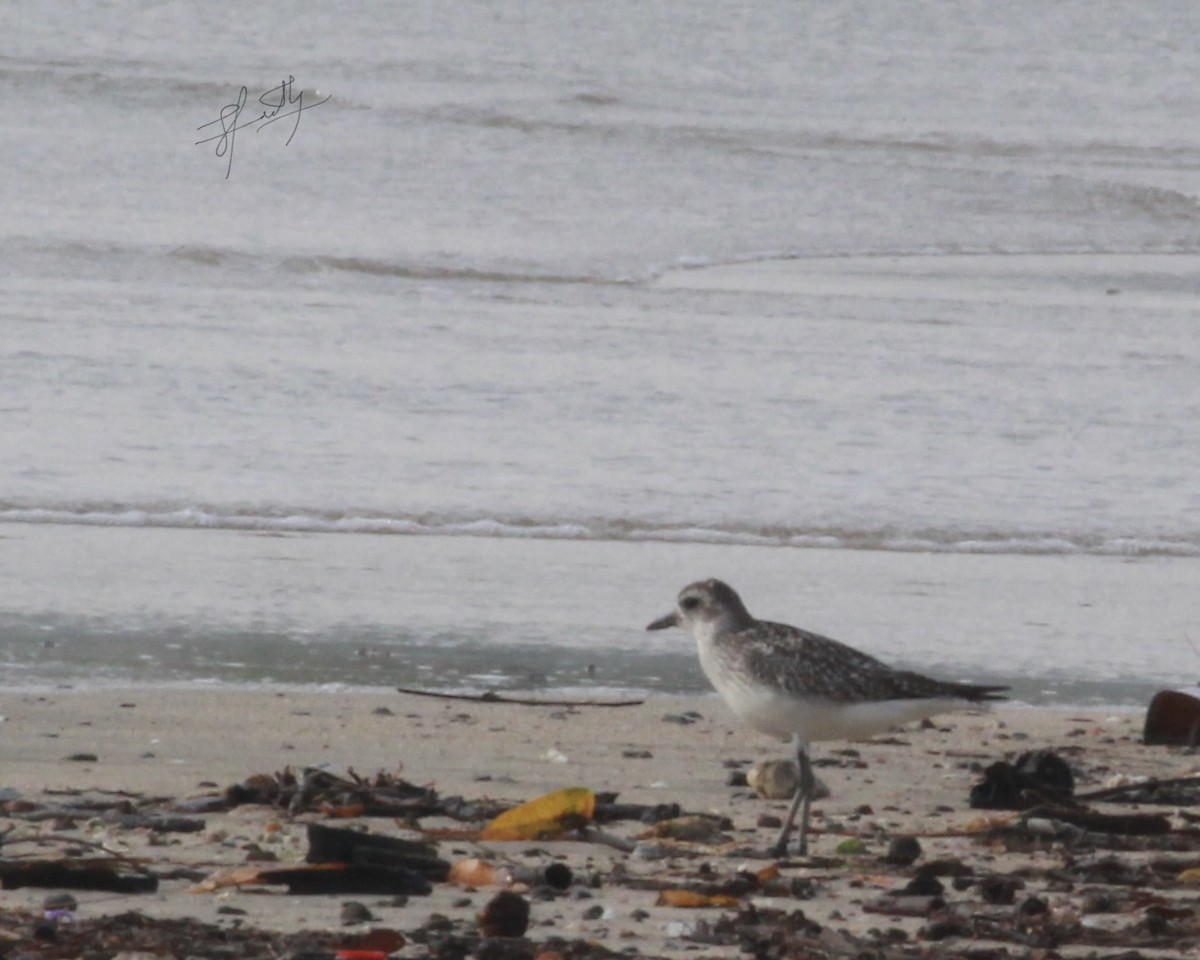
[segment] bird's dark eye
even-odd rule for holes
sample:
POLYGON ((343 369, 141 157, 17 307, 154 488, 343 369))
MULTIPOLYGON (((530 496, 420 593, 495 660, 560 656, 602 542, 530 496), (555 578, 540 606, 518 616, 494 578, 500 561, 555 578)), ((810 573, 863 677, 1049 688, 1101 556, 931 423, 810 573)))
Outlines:
POLYGON ((685 609, 690 610, 695 609, 701 605, 700 597, 690 596, 680 600, 680 605, 685 609))

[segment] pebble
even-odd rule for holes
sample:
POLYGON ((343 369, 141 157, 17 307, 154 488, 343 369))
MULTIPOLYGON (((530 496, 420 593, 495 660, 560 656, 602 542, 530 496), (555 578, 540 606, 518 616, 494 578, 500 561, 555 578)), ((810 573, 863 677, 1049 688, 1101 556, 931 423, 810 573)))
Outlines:
POLYGON ((340 913, 340 922, 344 925, 349 925, 370 922, 376 919, 370 909, 360 902, 354 901, 348 901, 343 903, 340 913))
POLYGON ((661 718, 663 722, 672 723, 682 725, 689 725, 703 718, 701 715, 693 711, 689 711, 684 713, 670 713, 664 714, 661 718))
POLYGON ((523 937, 528 928, 530 915, 529 903, 517 893, 505 890, 495 895, 477 916, 478 927, 485 937, 523 937))
POLYGON ((651 841, 640 841, 635 845, 632 856, 637 859, 651 861, 664 859, 669 855, 669 851, 663 844, 651 841))
POLYGON ((908 866, 915 862, 922 854, 922 848, 919 842, 915 837, 907 836, 896 836, 890 841, 888 849, 883 859, 886 863, 903 866, 908 866))

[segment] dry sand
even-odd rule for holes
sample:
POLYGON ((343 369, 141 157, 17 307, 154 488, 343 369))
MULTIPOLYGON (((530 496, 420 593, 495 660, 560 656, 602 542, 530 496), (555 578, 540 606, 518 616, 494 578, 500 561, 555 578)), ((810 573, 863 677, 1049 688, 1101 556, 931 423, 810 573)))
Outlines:
MULTIPOLYGON (((521 863, 560 856, 578 876, 605 874, 620 862, 630 873, 695 879, 703 862, 719 877, 770 863, 747 854, 767 848, 775 831, 756 825, 764 814, 782 815, 787 804, 761 800, 744 787, 729 787, 730 762, 784 757, 787 747, 742 728, 716 698, 654 698, 639 707, 570 710, 428 699, 389 691, 125 690, 10 693, 0 703, 3 762, 0 784, 31 800, 56 802, 52 791, 129 791, 147 797, 189 798, 242 781, 250 775, 321 763, 338 773, 388 771, 447 795, 522 801, 568 785, 619 792, 623 802, 678 803, 687 811, 729 816, 731 844, 653 860, 584 842, 522 843, 441 842, 440 854, 449 861, 490 852, 521 863), (690 711, 700 716, 690 724, 663 720, 690 711), (95 762, 67 758, 94 753, 95 762)), ((812 879, 812 899, 760 898, 759 904, 801 910, 812 920, 859 930, 898 928, 914 938, 925 920, 870 914, 863 906, 906 882, 913 874, 878 865, 891 835, 909 833, 920 836, 925 860, 954 856, 985 872, 1008 872, 1032 858, 1045 864, 1063 855, 1048 841, 1044 852, 1013 854, 982 847, 971 836, 942 836, 976 819, 966 800, 982 766, 1033 748, 1059 750, 1075 770, 1078 790, 1094 789, 1116 774, 1176 777, 1192 772, 1195 759, 1176 749, 1140 745, 1142 714, 1078 709, 1055 711, 1006 706, 988 713, 942 716, 930 730, 912 726, 872 742, 819 744, 813 756, 837 761, 817 770, 833 794, 814 805, 812 859, 790 861, 782 877, 812 879), (846 836, 862 836, 868 853, 850 863, 833 855, 846 836)), ((382 926, 411 932, 436 912, 469 921, 495 891, 438 885, 433 894, 396 906, 383 896, 295 896, 260 889, 197 894, 188 879, 166 880, 155 895, 78 892, 80 917, 129 911, 283 930, 337 928, 344 900, 365 902, 382 926), (234 918, 217 912, 224 905, 246 911, 234 918)), ((683 935, 730 909, 685 910, 655 905, 657 893, 606 882, 581 900, 571 896, 533 903, 530 937, 588 938, 611 948, 660 955, 696 951, 683 935)), ((121 830, 95 819, 73 834, 162 868, 183 865, 211 873, 244 864, 251 843, 273 849, 284 863, 303 860, 307 815, 293 822, 266 806, 245 806, 207 817, 203 833, 153 836, 144 830, 121 830)), ((49 824, 6 818, 5 856, 53 855, 62 845, 23 842, 56 829, 49 824)), ((2 894, 7 908, 38 907, 48 890, 20 889, 2 894)), ((401 834, 392 820, 360 821, 372 833, 401 834)), ((705 956, 738 956, 737 947, 703 946, 705 956)), ((630 822, 612 829, 628 837, 646 829, 630 822)), ((419 956, 423 948, 410 944, 401 954, 419 956)))

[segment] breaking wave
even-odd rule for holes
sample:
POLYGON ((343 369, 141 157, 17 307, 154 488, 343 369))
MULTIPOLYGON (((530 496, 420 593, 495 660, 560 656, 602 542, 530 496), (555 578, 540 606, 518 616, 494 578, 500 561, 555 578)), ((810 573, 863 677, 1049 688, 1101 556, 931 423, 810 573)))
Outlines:
POLYGON ((1200 532, 1182 532, 1172 536, 1130 533, 1104 535, 1046 531, 865 528, 818 526, 699 524, 599 518, 561 518, 464 516, 267 507, 234 507, 203 505, 135 505, 88 503, 65 505, 0 503, 0 523, 222 530, 271 533, 355 534, 718 544, 799 548, 980 554, 1200 557, 1200 532))

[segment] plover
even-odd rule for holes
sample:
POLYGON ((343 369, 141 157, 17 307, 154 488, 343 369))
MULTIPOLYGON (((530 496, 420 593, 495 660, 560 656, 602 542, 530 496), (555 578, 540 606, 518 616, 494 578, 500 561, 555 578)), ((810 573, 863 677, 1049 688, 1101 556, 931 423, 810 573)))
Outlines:
POLYGON ((807 853, 808 813, 816 782, 808 756, 810 742, 862 738, 898 724, 1005 697, 998 695, 1008 687, 944 682, 911 672, 895 670, 875 658, 832 639, 785 624, 756 620, 747 610, 738 594, 722 580, 710 579, 690 584, 679 593, 676 610, 648 625, 648 631, 680 626, 696 639, 702 668, 724 701, 740 719, 764 733, 793 742, 800 776, 789 814, 770 854, 785 856, 788 834, 802 806, 798 846, 801 856, 807 853))

